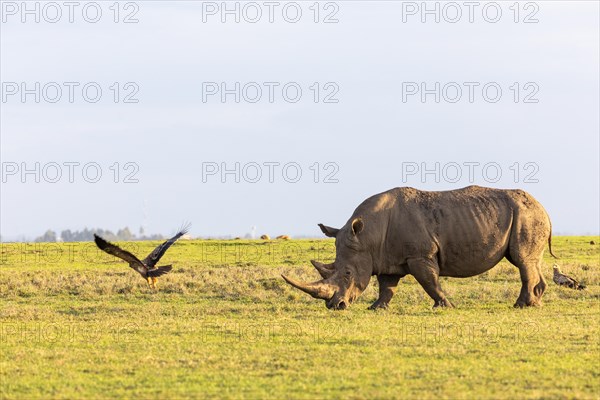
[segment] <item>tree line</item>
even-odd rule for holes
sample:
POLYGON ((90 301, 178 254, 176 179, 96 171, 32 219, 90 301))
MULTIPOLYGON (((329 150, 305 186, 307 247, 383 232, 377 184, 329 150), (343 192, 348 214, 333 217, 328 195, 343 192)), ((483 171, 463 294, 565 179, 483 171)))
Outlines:
POLYGON ((60 241, 65 242, 75 242, 90 241, 94 239, 93 235, 96 234, 110 241, 125 241, 148 240, 160 240, 165 239, 163 235, 157 234, 145 235, 143 228, 140 228, 138 235, 132 233, 128 227, 120 229, 115 233, 111 231, 97 228, 95 229, 87 229, 72 231, 69 229, 61 231, 59 236, 54 230, 48 230, 42 235, 34 239, 35 242, 56 242, 60 241))

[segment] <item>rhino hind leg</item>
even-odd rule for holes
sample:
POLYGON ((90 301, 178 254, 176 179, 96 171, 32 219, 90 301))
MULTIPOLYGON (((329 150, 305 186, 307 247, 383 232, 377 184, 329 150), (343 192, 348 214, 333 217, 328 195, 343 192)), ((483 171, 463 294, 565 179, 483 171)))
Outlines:
POLYGON ((439 268, 434 260, 426 259, 413 259, 408 261, 409 271, 415 278, 427 293, 434 301, 433 308, 442 307, 454 307, 452 303, 447 299, 441 288, 439 281, 439 268))
POLYGON ((522 285, 520 294, 514 306, 515 307, 520 308, 532 306, 541 306, 541 299, 546 287, 545 281, 541 272, 541 260, 523 260, 512 263, 519 269, 522 285))
POLYGON ((546 287, 541 268, 542 264, 543 254, 551 234, 550 221, 542 207, 534 200, 530 199, 524 203, 514 212, 513 223, 510 234, 506 257, 509 261, 519 269, 522 285, 520 294, 514 306, 519 308, 533 306, 540 306, 542 296, 546 287))
POLYGON ((404 275, 398 274, 383 274, 377 276, 379 287, 379 296, 377 300, 369 307, 370 310, 383 309, 389 308, 388 307, 389 302, 395 293, 397 285, 400 279, 404 275))

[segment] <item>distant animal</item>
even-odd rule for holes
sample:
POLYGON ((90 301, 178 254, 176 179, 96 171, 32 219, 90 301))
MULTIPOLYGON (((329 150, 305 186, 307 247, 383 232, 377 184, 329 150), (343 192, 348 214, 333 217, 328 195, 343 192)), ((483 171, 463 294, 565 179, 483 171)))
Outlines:
POLYGON ((290 236, 286 235, 281 235, 276 237, 277 240, 289 240, 291 239, 290 236))
POLYGON ((592 239, 592 241, 590 241, 590 245, 595 245, 595 243, 592 239))
POLYGON ((131 253, 105 240, 98 235, 94 234, 96 245, 105 252, 128 262, 130 267, 139 273, 147 282, 150 287, 156 289, 158 277, 164 275, 172 270, 172 265, 154 267, 172 244, 188 232, 189 225, 180 230, 177 234, 154 249, 144 260, 140 260, 131 253))
POLYGON ((553 281, 557 284, 561 286, 565 286, 577 290, 582 290, 586 288, 586 286, 581 284, 573 278, 561 272, 560 268, 557 264, 553 264, 553 281))
POLYGON ((270 236, 266 234, 265 234, 261 236, 260 239, 265 240, 270 240, 270 236))
POLYGON ((373 275, 377 276, 379 284, 379 298, 371 305, 371 309, 386 308, 396 290, 399 280, 410 273, 434 301, 434 307, 453 307, 440 286, 439 276, 462 278, 483 274, 505 258, 519 269, 522 286, 515 307, 540 305, 546 284, 541 272, 542 256, 547 245, 551 251, 551 223, 547 213, 539 202, 523 190, 505 190, 470 186, 462 189, 446 191, 423 191, 408 187, 397 188, 372 196, 359 205, 343 227, 339 229, 318 224, 326 236, 335 238, 336 258, 332 264, 313 263, 322 279, 313 283, 300 282, 283 275, 286 282, 316 298, 325 300, 329 309, 345 309, 366 289, 373 275))

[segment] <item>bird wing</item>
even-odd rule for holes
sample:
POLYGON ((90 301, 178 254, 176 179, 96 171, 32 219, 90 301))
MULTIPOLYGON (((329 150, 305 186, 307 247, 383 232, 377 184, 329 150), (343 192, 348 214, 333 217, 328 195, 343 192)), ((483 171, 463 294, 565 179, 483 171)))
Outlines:
POLYGON ((574 288, 576 288, 579 284, 579 282, 573 278, 567 275, 564 275, 565 279, 568 281, 570 286, 574 288))
POLYGON ((153 268, 169 248, 173 244, 182 236, 188 233, 190 225, 189 224, 181 229, 177 234, 154 249, 152 253, 150 254, 143 260, 144 264, 148 266, 148 268, 153 268))
POLYGON ((131 253, 127 251, 122 249, 115 245, 94 234, 95 240, 96 245, 102 250, 107 253, 119 258, 129 263, 130 267, 141 273, 147 272, 146 266, 135 256, 131 253))
POLYGON ((560 286, 561 285, 567 286, 571 288, 576 288, 578 284, 578 282, 574 279, 567 275, 561 273, 558 277, 557 282, 560 286))

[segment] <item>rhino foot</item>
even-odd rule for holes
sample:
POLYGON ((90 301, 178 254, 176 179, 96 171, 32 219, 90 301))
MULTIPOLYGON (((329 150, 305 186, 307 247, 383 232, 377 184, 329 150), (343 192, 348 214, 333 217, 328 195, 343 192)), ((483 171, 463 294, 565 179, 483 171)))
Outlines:
POLYGON ((536 307, 538 307, 542 305, 541 302, 537 301, 532 301, 534 300, 529 301, 517 300, 518 301, 514 304, 514 308, 536 307))
POLYGON ((445 307, 446 308, 454 308, 453 304, 448 300, 446 299, 441 299, 434 302, 433 308, 445 307))
POLYGON ((384 309, 388 309, 389 304, 388 303, 383 301, 377 300, 367 309, 371 310, 384 309))
POLYGON ((515 308, 534 307, 541 306, 541 296, 537 297, 531 293, 526 292, 521 294, 514 305, 515 308))

